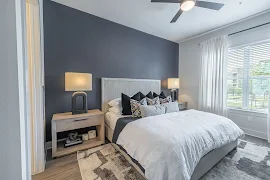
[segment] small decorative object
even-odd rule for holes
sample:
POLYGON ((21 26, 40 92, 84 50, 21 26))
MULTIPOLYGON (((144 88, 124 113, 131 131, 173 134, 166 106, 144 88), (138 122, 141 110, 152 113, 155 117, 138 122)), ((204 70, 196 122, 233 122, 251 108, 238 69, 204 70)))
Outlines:
POLYGON ((175 101, 177 101, 177 89, 181 88, 180 87, 179 82, 179 78, 168 78, 168 89, 171 89, 171 95, 173 103, 175 101))
POLYGON ((82 91, 91 91, 92 89, 92 74, 86 73, 82 73, 66 72, 65 75, 65 91, 75 91, 72 96, 72 114, 76 114, 87 113, 88 110, 87 105, 87 94, 84 92, 82 91), (81 97, 82 98, 83 104, 82 109, 78 109, 77 104, 77 99, 81 97))
POLYGON ((72 132, 74 133, 69 133, 68 137, 65 142, 64 146, 65 148, 68 147, 73 146, 79 144, 83 143, 82 142, 82 139, 79 137, 77 132, 72 132))
POLYGON ((83 141, 85 141, 89 140, 88 135, 89 134, 83 134, 82 137, 83 141))
POLYGON ((78 133, 76 132, 71 132, 73 133, 69 133, 68 138, 68 140, 72 141, 77 139, 78 135, 78 133))
POLYGON ((88 131, 88 138, 91 139, 96 138, 96 130, 90 130, 92 131, 88 131))

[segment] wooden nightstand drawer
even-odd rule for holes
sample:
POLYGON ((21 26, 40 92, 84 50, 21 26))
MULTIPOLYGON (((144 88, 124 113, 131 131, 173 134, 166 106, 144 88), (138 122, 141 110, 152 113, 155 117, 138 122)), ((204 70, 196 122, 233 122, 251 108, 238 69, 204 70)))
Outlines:
POLYGON ((102 115, 97 115, 99 116, 88 117, 84 117, 73 119, 68 119, 64 121, 57 122, 56 125, 57 132, 61 132, 76 129, 85 128, 85 127, 101 125, 102 121, 103 123, 104 116, 102 115))

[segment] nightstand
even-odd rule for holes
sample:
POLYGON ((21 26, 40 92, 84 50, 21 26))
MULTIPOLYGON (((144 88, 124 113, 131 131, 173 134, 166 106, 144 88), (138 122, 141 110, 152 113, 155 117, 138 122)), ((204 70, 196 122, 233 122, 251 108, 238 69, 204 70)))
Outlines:
POLYGON ((104 117, 104 113, 102 111, 98 110, 90 110, 86 113, 82 114, 71 115, 73 114, 70 112, 66 113, 54 114, 52 120, 52 158, 62 156, 76 152, 80 150, 87 149, 101 145, 105 143, 104 117), (92 126, 96 126, 97 133, 97 137, 93 139, 87 141, 83 141, 83 143, 81 144, 70 147, 64 148, 64 143, 62 142, 57 142, 57 133, 67 131, 79 129, 81 128, 92 127, 92 126))
POLYGON ((178 102, 179 110, 182 111, 187 110, 187 102, 178 102))

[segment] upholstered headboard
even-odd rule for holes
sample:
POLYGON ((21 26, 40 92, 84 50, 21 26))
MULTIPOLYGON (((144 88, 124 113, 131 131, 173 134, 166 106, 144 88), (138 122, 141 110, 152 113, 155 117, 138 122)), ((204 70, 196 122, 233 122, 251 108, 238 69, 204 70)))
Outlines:
POLYGON ((161 89, 161 81, 159 80, 138 79, 134 79, 116 78, 102 78, 101 83, 101 89, 102 93, 101 94, 102 110, 105 114, 107 112, 109 107, 108 102, 112 100, 117 98, 121 98, 121 93, 128 94, 126 95, 132 96, 138 92, 143 92, 141 93, 146 94, 150 91, 158 93, 160 93, 161 89))

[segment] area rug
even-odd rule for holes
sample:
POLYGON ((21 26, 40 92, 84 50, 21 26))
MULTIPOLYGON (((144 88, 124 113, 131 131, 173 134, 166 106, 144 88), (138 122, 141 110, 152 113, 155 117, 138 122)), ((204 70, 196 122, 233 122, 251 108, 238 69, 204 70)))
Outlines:
POLYGON ((77 153, 77 157, 80 169, 82 180, 146 180, 125 158, 125 157, 110 144, 107 144, 102 146, 84 151, 80 151, 77 153))
MULTIPOLYGON (((207 173, 199 180, 270 180, 270 148, 262 146, 257 145, 247 141, 239 140, 237 151, 236 149, 231 152, 225 157, 207 173)), ((78 152, 77 157, 82 177, 82 180, 145 180, 143 176, 131 165, 119 151, 115 150, 111 144, 107 144, 102 146, 84 151, 78 152)))
POLYGON ((257 145, 253 143, 241 140, 239 139, 237 151, 236 149, 231 152, 225 157, 207 173, 199 180, 270 180, 270 148, 262 146, 257 145))

